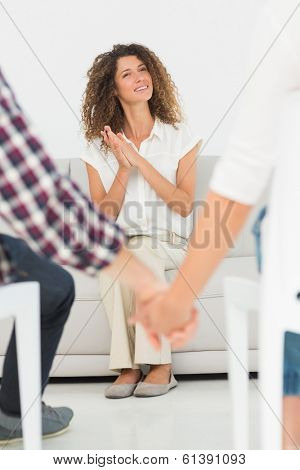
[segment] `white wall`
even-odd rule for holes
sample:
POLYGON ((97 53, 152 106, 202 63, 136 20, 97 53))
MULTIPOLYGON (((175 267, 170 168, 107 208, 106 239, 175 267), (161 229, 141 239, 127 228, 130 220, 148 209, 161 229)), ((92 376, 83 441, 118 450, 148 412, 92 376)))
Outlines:
MULTIPOLYGON (((247 78, 249 71, 243 65, 254 21, 265 0, 154 0, 147 2, 132 0, 1 0, 7 12, 0 6, 0 64, 16 92, 20 102, 38 128, 51 154, 57 158, 79 156, 78 139, 81 97, 85 86, 85 73, 96 55, 111 48, 114 43, 138 42, 146 45, 155 51, 165 63, 179 89, 190 124, 207 139, 247 78)), ((205 154, 221 154, 234 116, 234 109, 222 124, 206 149, 205 154)))

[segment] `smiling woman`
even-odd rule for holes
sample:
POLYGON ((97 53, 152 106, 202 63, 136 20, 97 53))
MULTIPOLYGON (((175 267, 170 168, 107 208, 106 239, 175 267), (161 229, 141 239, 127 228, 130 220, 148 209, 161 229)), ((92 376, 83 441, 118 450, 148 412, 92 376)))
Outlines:
MULTIPOLYGON (((149 109, 152 116, 167 124, 175 125, 180 122, 182 118, 175 85, 165 67, 155 53, 144 46, 137 44, 123 45, 119 44, 112 47, 112 51, 102 53, 96 57, 88 73, 88 81, 82 109, 82 115, 85 128, 85 135, 88 141, 98 138, 105 125, 109 125, 114 133, 121 132, 124 122, 124 110, 122 106, 122 93, 118 96, 117 90, 123 89, 126 95, 126 89, 131 91, 131 100, 135 91, 136 93, 135 99, 139 100, 143 97, 148 101, 149 109), (147 92, 136 89, 137 85, 135 80, 138 75, 147 82, 147 92)), ((102 141, 103 148, 108 149, 107 145, 102 141)), ((142 81, 139 86, 146 85, 142 81)))
MULTIPOLYGON (((153 270, 160 279, 165 279, 165 271, 176 268, 183 260, 186 250, 188 238, 192 230, 192 212, 196 180, 195 159, 200 139, 191 133, 188 126, 183 123, 175 85, 162 62, 154 53, 142 45, 133 44, 129 45, 115 45, 111 51, 98 55, 88 73, 88 82, 84 98, 82 113, 85 135, 89 145, 82 158, 86 163, 92 200, 108 215, 114 218, 126 231, 129 238, 128 249, 153 270)), ((162 395, 177 385, 171 371, 171 351, 169 343, 163 338, 161 350, 157 352, 149 342, 142 327, 127 324, 129 317, 135 313, 135 300, 132 292, 117 280, 112 281, 103 272, 100 277, 100 292, 112 331, 110 369, 121 372, 115 383, 106 390, 107 398, 123 398, 131 395, 140 396, 162 395), (150 371, 145 380, 140 381, 142 364, 150 365, 150 371)))
POLYGON ((118 61, 118 67, 117 72, 115 75, 115 79, 116 95, 121 103, 122 107, 126 101, 130 103, 136 100, 139 101, 142 96, 148 101, 152 97, 153 91, 153 85, 151 76, 145 64, 135 56, 131 56, 127 57, 121 57, 118 61))

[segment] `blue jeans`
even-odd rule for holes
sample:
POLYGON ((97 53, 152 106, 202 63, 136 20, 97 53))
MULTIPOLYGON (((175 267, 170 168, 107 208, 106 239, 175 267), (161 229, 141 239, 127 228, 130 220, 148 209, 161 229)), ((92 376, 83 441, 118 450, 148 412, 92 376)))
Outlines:
MULTIPOLYGON (((283 395, 300 395, 300 334, 292 332, 285 332, 284 343, 284 366, 283 389, 283 395)), ((261 224, 265 216, 267 211, 265 206, 259 213, 255 223, 251 232, 254 234, 256 243, 256 256, 259 272, 261 272, 262 261, 261 240, 261 224)))
MULTIPOLYGON (((39 256, 33 252, 23 240, 0 234, 0 240, 5 246, 12 259, 16 270, 17 278, 16 282, 33 281, 38 281, 40 285, 41 303, 41 346, 42 380, 41 389, 43 391, 47 383, 49 373, 58 344, 60 339, 74 299, 74 284, 73 279, 69 273, 44 257, 39 256)), ((15 331, 13 330, 7 350, 4 365, 0 393, 0 408, 8 414, 15 415, 20 415, 20 406, 15 331)))

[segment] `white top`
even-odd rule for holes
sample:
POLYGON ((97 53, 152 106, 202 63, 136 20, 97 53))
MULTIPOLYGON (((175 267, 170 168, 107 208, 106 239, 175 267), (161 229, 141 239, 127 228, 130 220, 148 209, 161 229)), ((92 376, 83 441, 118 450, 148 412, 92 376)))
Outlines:
POLYGON ((249 73, 253 71, 261 59, 266 55, 243 92, 241 98, 241 105, 236 124, 224 156, 219 160, 212 177, 210 184, 211 190, 230 199, 246 204, 252 205, 257 201, 268 181, 276 162, 276 145, 282 108, 291 94, 300 92, 300 2, 296 0, 273 0, 268 3, 259 20, 254 34, 249 73), (295 13, 283 30, 283 27, 295 10, 295 13), (282 31, 275 43, 271 45, 282 29, 282 31))
MULTIPOLYGON (((138 233, 153 234, 163 230, 174 232, 181 237, 188 238, 193 228, 193 215, 183 217, 171 210, 152 188, 137 169, 133 169, 130 175, 122 208, 116 222, 121 225, 129 235, 138 233)), ((156 120, 150 135, 147 139, 142 142, 138 151, 134 144, 127 139, 140 155, 149 161, 151 165, 173 184, 176 185, 176 174, 179 162, 201 139, 192 133, 189 127, 185 123, 178 124, 176 129, 172 126, 156 120)), ((105 154, 99 150, 100 141, 95 140, 93 144, 86 145, 81 158, 92 166, 98 171, 106 191, 110 189, 119 167, 117 160, 112 153, 105 154)))

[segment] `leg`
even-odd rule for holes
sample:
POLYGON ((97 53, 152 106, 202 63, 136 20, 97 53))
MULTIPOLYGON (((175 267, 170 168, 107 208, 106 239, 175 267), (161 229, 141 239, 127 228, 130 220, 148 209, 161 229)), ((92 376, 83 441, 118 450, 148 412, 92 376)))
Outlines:
POLYGON ((288 450, 299 450, 300 446, 300 335, 292 332, 285 332, 284 357, 284 387, 283 410, 283 434, 282 432, 283 449, 288 450))
MULTIPOLYGON (((150 371, 144 381, 139 383, 133 394, 137 397, 147 397, 158 396, 166 393, 178 385, 172 373, 171 354, 170 344, 163 338, 162 341, 161 356, 160 361, 153 357, 150 363, 150 371)), ((151 245, 147 247, 150 251, 152 249, 153 253, 147 260, 148 265, 161 279, 165 279, 165 274, 166 270, 174 269, 178 269, 183 260, 186 252, 184 248, 174 244, 170 244, 166 242, 156 241, 155 248, 152 244, 152 240, 150 239, 151 245)))
MULTIPOLYGON (((133 379, 138 379, 139 375, 131 369, 139 369, 141 364, 162 364, 162 353, 154 351, 146 336, 142 327, 138 325, 137 328, 128 324, 128 319, 131 315, 135 307, 134 296, 133 292, 117 280, 110 279, 105 273, 100 273, 100 291, 105 310, 108 317, 112 333, 110 357, 110 368, 119 372, 123 369, 122 375, 126 374, 125 383, 133 379)), ((134 237, 129 242, 128 249, 139 258, 162 278, 164 278, 164 264, 151 248, 151 238, 147 237, 134 237)), ((163 363, 170 363, 170 349, 168 343, 164 340, 165 350, 168 349, 167 353, 167 358, 163 363)), ((120 383, 119 379, 116 383, 120 383)))
POLYGON ((109 321, 111 332, 110 362, 109 367, 120 374, 112 385, 108 386, 105 390, 105 396, 108 398, 124 398, 131 395, 134 389, 133 384, 137 383, 141 376, 140 366, 134 363, 135 334, 134 327, 128 324, 127 320, 132 311, 133 299, 133 291, 122 284, 117 278, 113 279, 103 272, 100 272, 99 279, 100 294, 105 311, 109 321))
MULTIPOLYGON (((165 338, 161 337, 162 348, 157 352, 150 343, 143 327, 138 323, 135 327, 135 364, 148 364, 158 370, 160 365, 165 365, 160 369, 168 369, 170 372, 171 366, 171 349, 169 343, 165 338)), ((155 274, 157 278, 165 281, 165 256, 161 253, 158 241, 149 237, 133 237, 128 245, 128 249, 155 274)), ((134 300, 131 314, 135 309, 135 298, 134 300)))
POLYGON ((133 293, 128 287, 121 284, 119 280, 110 278, 105 272, 100 272, 99 278, 101 299, 104 306, 105 312, 108 318, 110 327, 112 333, 111 337, 110 360, 109 368, 119 373, 123 369, 131 370, 136 369, 139 373, 139 366, 134 364, 134 351, 135 335, 134 328, 127 323, 127 319, 132 311, 133 297, 133 293))
MULTIPOLYGON (((158 262, 155 259, 153 264, 148 266, 162 279, 165 279, 165 274, 166 270, 178 270, 186 254, 186 249, 182 248, 177 245, 166 242, 157 241, 157 247, 155 251, 156 255, 160 258, 160 267, 156 267, 158 262)), ((150 366, 150 370, 144 382, 151 384, 169 384, 172 369, 171 358, 171 350, 168 342, 163 338, 163 346, 165 349, 165 361, 161 361, 157 366, 153 361, 150 366)))
MULTIPOLYGON (((68 317, 74 298, 74 283, 71 275, 57 265, 44 258, 38 256, 21 240, 3 235, 0 236, 6 245, 13 259, 17 269, 18 277, 18 282, 29 281, 37 281, 40 283, 41 303, 41 348, 42 370, 42 392, 47 384, 49 373, 60 338, 62 334, 64 325, 68 317)), ((2 410, 12 415, 20 415, 20 407, 17 364, 15 334, 13 330, 7 351, 4 365, 2 383, 0 394, 0 406, 2 410)))

